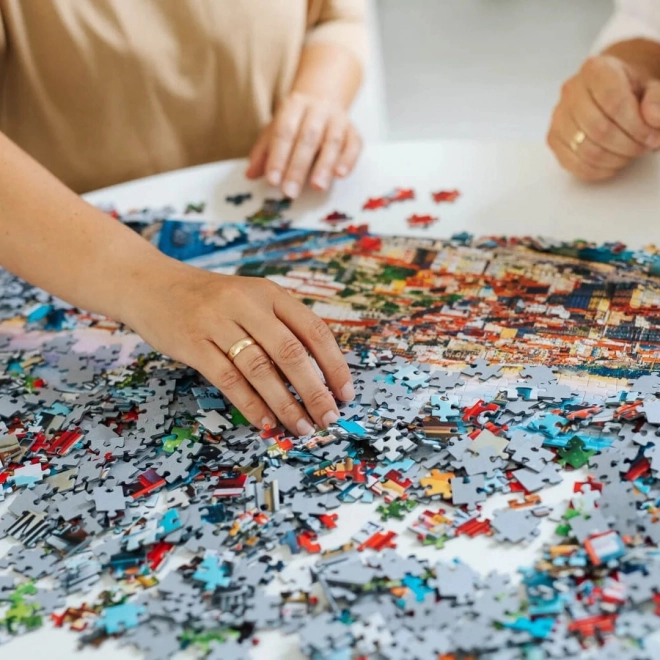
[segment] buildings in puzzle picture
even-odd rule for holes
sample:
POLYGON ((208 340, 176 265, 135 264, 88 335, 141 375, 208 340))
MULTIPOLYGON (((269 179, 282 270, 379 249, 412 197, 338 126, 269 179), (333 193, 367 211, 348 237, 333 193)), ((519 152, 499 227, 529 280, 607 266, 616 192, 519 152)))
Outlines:
MULTIPOLYGON (((579 261, 560 255, 539 252, 522 245, 489 246, 407 238, 380 238, 374 243, 358 238, 348 243, 317 248, 259 266, 266 275, 309 304, 333 328, 345 348, 361 344, 432 363, 470 362, 477 358, 512 364, 539 363, 586 369, 606 376, 656 368, 660 361, 660 284, 639 270, 600 263, 579 261)), ((240 266, 238 273, 251 273, 252 266, 240 266)))

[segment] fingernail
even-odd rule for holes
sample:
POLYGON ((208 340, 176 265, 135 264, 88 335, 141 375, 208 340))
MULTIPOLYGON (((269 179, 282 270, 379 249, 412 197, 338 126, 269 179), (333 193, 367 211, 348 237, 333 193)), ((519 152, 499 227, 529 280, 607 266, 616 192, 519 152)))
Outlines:
POLYGON ((352 401, 355 397, 355 390, 352 382, 349 382, 344 385, 340 391, 340 396, 342 401, 352 401))
POLYGON ((348 168, 344 165, 339 165, 336 169, 338 175, 344 177, 342 176, 346 176, 348 172, 348 168))
POLYGON ((261 421, 261 428, 264 429, 267 427, 270 428, 274 428, 277 424, 273 419, 268 417, 264 417, 261 421))
POLYGON ((654 150, 660 148, 660 135, 652 135, 647 139, 646 143, 649 148, 654 150))
POLYGON ((339 417, 337 413, 333 411, 329 411, 324 415, 322 419, 323 425, 326 428, 338 421, 339 417))
POLYGON ((330 181, 328 175, 324 173, 324 174, 316 176, 313 182, 314 185, 321 189, 326 190, 329 186, 330 181))
POLYGON ((284 184, 283 190, 284 194, 289 198, 294 199, 299 195, 300 191, 300 187, 297 183, 293 182, 288 182, 284 184))
POLYGON ((301 436, 308 436, 314 434, 314 429, 312 425, 305 419, 301 419, 297 422, 296 427, 297 433, 301 436))
POLYGON ((279 171, 272 171, 268 173, 267 179, 270 185, 275 186, 279 186, 283 177, 279 171))

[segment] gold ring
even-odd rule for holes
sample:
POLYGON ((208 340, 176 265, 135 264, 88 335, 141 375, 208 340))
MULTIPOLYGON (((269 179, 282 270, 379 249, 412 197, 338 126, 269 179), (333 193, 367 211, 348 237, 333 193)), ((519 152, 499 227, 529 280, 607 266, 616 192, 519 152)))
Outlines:
POLYGON ((586 135, 583 131, 579 130, 576 133, 570 143, 570 149, 576 154, 580 146, 586 139, 586 135))
POLYGON ((227 352, 227 355, 231 362, 234 362, 236 358, 243 350, 252 345, 257 345, 257 343, 253 338, 247 337, 240 340, 233 344, 227 352))

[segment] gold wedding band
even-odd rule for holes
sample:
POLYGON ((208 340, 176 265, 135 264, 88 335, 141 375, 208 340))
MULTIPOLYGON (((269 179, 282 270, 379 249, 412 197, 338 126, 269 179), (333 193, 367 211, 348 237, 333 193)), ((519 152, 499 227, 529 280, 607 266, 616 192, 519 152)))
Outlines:
POLYGON ((579 130, 575 134, 573 138, 570 143, 570 149, 576 154, 580 146, 584 141, 586 139, 586 135, 583 131, 579 130))
POLYGON ((253 338, 247 337, 240 340, 233 344, 227 352, 227 355, 231 362, 234 362, 236 358, 243 350, 252 345, 257 345, 257 343, 253 338))

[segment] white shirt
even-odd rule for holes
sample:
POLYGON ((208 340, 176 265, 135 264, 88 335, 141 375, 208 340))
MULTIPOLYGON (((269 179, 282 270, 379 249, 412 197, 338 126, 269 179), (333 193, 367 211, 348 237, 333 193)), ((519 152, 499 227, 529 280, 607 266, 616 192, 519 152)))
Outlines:
POLYGON ((615 43, 631 39, 642 38, 660 42, 660 0, 615 0, 616 9, 614 14, 602 31, 593 47, 593 54, 599 53, 615 43))

